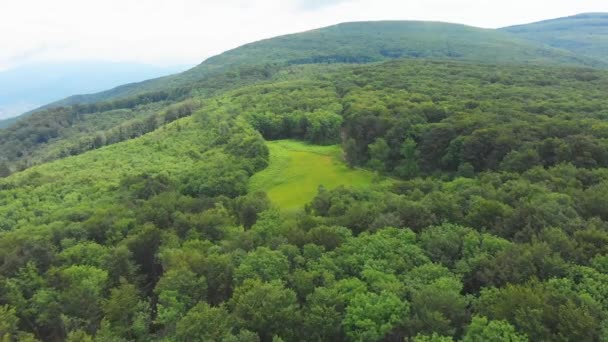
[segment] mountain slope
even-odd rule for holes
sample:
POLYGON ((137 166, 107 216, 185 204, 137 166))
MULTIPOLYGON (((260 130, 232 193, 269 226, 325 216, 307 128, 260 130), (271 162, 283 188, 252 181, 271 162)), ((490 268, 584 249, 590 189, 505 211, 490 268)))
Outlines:
MULTIPOLYGON (((7 71, 0 72, 0 119, 15 116, 46 104, 52 101, 56 101, 76 93, 92 93, 101 91, 127 83, 136 82, 171 74, 187 69, 183 66, 167 67, 161 67, 132 63, 82 61, 65 63, 45 63, 24 65, 7 71)), ((7 125, 0 120, 0 128, 7 125)))
POLYGON ((608 13, 587 13, 573 16, 549 20, 523 25, 512 26, 501 29, 501 31, 507 32, 529 40, 546 44, 553 47, 571 51, 577 54, 608 62, 608 13))
POLYGON ((0 339, 8 341, 312 341, 435 341, 490 340, 498 335, 508 341, 602 341, 608 309, 608 198, 608 98, 608 71, 578 68, 494 65, 447 61, 402 60, 361 66, 342 66, 315 78, 304 72, 299 78, 247 86, 206 100, 192 117, 179 119, 141 137, 34 167, 0 180, 0 323, 0 339), (329 144, 343 140, 342 156, 348 163, 400 178, 385 188, 374 183, 367 189, 350 188, 371 178, 338 177, 352 172, 323 157, 340 155, 339 146, 307 146, 304 155, 281 155, 261 138, 273 139, 289 138, 329 144), (270 200, 296 205, 301 209, 297 214, 281 213, 270 200), (317 190, 317 194, 303 209, 301 200, 317 190))
POLYGON ((457 24, 434 22, 400 21, 386 21, 382 22, 362 22, 346 23, 292 35, 283 36, 250 44, 209 59, 200 66, 187 72, 188 73, 204 67, 234 65, 253 62, 257 60, 269 60, 292 64, 350 62, 364 63, 395 58, 434 58, 461 59, 495 63, 501 62, 524 63, 532 63, 536 62, 551 63, 593 64, 592 61, 581 59, 567 52, 544 48, 500 32, 457 24))
POLYGON ((396 58, 434 58, 467 60, 491 63, 523 63, 566 64, 584 66, 608 66, 608 62, 603 63, 593 59, 578 56, 570 52, 539 45, 513 36, 508 33, 456 24, 436 22, 402 21, 380 21, 345 23, 300 33, 281 36, 248 44, 210 58, 194 68, 177 75, 126 85, 98 94, 71 97, 55 104, 89 103, 151 91, 156 91, 193 84, 210 76, 244 65, 278 64, 355 63, 367 63, 396 58))
POLYGON ((554 64, 596 66, 605 65, 595 60, 578 56, 568 51, 550 48, 515 37, 508 33, 448 23, 404 21, 346 23, 296 34, 288 35, 252 43, 211 58, 194 68, 180 74, 122 86, 102 93, 76 96, 45 106, 46 110, 37 112, 30 117, 15 124, 9 129, 0 132, 0 162, 7 161, 11 170, 22 169, 41 162, 79 153, 106 144, 138 136, 156 127, 158 122, 166 122, 163 113, 168 105, 191 97, 204 98, 252 83, 288 78, 301 72, 324 73, 317 66, 326 68, 339 67, 345 63, 367 63, 399 58, 423 59, 430 58, 443 60, 452 59, 474 62, 500 64, 554 64), (119 139, 104 139, 111 135, 119 139), (122 125, 128 125, 125 134, 122 125), (60 105, 68 108, 53 109, 60 105))

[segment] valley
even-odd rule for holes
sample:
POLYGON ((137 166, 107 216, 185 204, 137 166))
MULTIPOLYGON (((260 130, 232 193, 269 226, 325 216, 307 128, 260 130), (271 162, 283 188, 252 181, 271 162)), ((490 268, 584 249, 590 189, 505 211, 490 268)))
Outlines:
POLYGON ((608 63, 600 52, 607 47, 600 36, 588 41, 588 27, 608 27, 605 15, 595 14, 496 30, 433 22, 393 21, 347 23, 251 43, 211 58, 185 72, 88 95, 78 95, 47 105, 0 130, 0 341, 411 341, 415 342, 480 341, 600 341, 608 339, 608 102, 608 63), (564 43, 562 25, 572 32, 567 38, 580 44, 564 43), (576 48, 591 43, 594 49, 576 48))

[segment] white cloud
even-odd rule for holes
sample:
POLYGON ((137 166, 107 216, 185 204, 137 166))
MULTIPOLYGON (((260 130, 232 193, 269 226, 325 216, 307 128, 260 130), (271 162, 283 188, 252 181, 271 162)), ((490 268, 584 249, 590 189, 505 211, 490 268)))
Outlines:
POLYGON ((0 69, 35 61, 86 59, 125 61, 160 64, 197 63, 210 56, 245 43, 278 35, 300 31, 347 21, 364 20, 431 20, 455 22, 484 27, 497 27, 592 11, 608 11, 608 3, 604 0, 519 0, 501 1, 477 0, 235 0, 0 0, 0 69))

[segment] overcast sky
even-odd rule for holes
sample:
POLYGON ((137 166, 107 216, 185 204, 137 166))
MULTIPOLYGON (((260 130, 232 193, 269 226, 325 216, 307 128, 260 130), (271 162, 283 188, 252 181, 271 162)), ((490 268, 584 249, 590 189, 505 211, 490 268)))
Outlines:
POLYGON ((199 63, 207 57, 252 41, 348 21, 375 20, 430 20, 460 23, 481 27, 493 28, 588 12, 608 12, 608 0, 346 0, 75 0, 0 0, 0 70, 23 64, 43 61, 94 60, 124 61, 166 65, 199 63))

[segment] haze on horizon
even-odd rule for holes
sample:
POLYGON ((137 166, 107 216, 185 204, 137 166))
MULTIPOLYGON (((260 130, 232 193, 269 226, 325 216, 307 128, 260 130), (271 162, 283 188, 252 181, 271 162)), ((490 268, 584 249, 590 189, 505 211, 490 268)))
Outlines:
POLYGON ((196 64, 211 56, 246 43, 283 34, 298 32, 348 21, 383 20, 426 20, 452 22, 487 28, 495 28, 572 15, 587 12, 608 12, 608 3, 604 0, 541 0, 537 1, 523 0, 499 1, 475 0, 348 0, 227 0, 218 1, 200 0, 92 0, 88 1, 72 0, 8 0, 0 3, 0 30, 11 34, 0 35, 0 71, 33 63, 81 60, 95 60, 163 65, 196 64))

